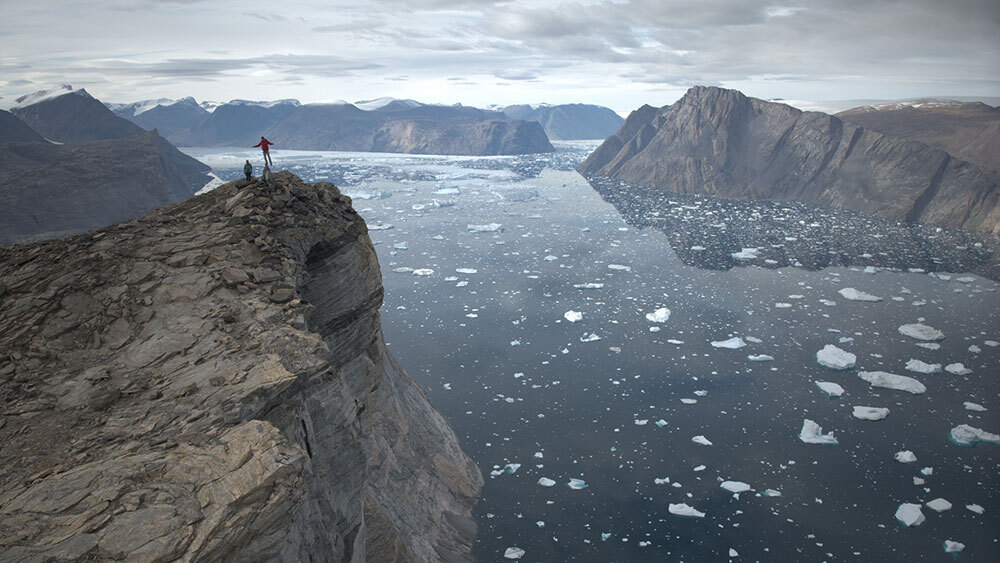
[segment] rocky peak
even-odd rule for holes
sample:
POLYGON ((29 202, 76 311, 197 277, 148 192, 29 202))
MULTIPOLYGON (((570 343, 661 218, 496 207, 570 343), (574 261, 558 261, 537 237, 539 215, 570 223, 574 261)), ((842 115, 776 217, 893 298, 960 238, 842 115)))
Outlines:
POLYGON ((391 552, 394 560, 467 559, 475 528, 468 517, 482 483, 478 470, 461 451, 449 427, 384 347, 380 327, 381 284, 378 262, 363 220, 332 183, 306 184, 290 173, 278 172, 271 183, 238 181, 122 224, 62 240, 0 248, 0 395, 4 402, 0 433, 6 447, 0 449, 0 544, 7 560, 69 559, 363 561, 391 552))

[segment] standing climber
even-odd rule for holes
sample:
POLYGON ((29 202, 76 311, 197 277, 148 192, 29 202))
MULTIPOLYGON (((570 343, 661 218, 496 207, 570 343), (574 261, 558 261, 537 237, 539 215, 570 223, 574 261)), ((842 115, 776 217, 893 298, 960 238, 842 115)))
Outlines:
POLYGON ((265 165, 274 165, 269 154, 269 146, 274 145, 274 143, 270 142, 266 138, 262 136, 260 142, 252 147, 262 147, 265 165))
POLYGON ((253 169, 252 165, 248 159, 247 159, 243 169, 245 174, 246 180, 249 181, 252 179, 252 175, 253 169))

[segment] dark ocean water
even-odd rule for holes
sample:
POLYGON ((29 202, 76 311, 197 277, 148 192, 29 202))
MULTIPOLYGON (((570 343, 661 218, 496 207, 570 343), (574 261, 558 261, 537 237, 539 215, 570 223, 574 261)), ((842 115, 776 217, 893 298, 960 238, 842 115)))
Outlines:
MULTIPOLYGON (((475 513, 479 526, 476 559, 498 562, 510 546, 525 550, 522 561, 890 561, 941 560, 945 539, 965 543, 964 561, 1000 560, 1000 446, 959 447, 949 439, 950 429, 961 424, 1000 433, 1000 284, 970 272, 989 273, 990 239, 968 233, 900 225, 851 213, 764 202, 730 202, 671 195, 613 182, 589 183, 572 170, 597 143, 561 143, 556 154, 489 158, 274 151, 275 162, 308 180, 331 180, 355 200, 378 251, 386 292, 382 325, 391 350, 448 420, 487 480, 475 513), (864 370, 907 375, 926 385, 924 394, 873 388, 857 374, 864 370), (941 513, 923 505, 924 523, 907 529, 893 517, 901 503, 921 504, 941 497, 954 505, 941 513), (829 344, 856 355, 856 367, 838 372, 818 365, 815 354, 829 344), (898 329, 919 322, 944 332, 938 349, 927 349, 898 329), (805 444, 798 436, 806 418, 835 433, 838 445, 805 444), (970 373, 919 373, 906 369, 910 359, 943 366, 961 363, 970 373), (889 416, 874 422, 853 417, 853 406, 888 407, 889 416), (814 382, 837 382, 846 392, 830 399, 814 382), (851 301, 838 292, 849 287, 882 300, 851 301), (674 516, 668 507, 684 503, 705 517, 674 516), (736 350, 712 345, 736 337, 747 345, 736 350), (917 462, 901 464, 893 455, 912 450, 917 462), (582 489, 568 486, 572 478, 586 482, 582 489), (967 401, 988 410, 968 410, 967 401)), ((226 180, 241 176, 242 161, 257 153, 191 149, 226 180)))

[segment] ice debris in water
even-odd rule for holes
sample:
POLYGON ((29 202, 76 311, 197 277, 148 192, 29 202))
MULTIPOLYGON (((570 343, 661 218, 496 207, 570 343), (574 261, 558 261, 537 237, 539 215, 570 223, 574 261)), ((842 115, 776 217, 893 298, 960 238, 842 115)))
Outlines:
POLYGON ((546 477, 542 477, 538 479, 537 484, 544 487, 553 487, 557 482, 553 480, 546 477))
POLYGON ((670 309, 663 307, 655 310, 654 312, 645 314, 645 317, 648 321, 658 323, 662 323, 666 322, 669 318, 671 313, 670 309))
POLYGON ((581 312, 571 310, 564 313, 564 317, 567 321, 575 323, 583 319, 583 313, 581 312))
POLYGON ((583 343, 593 342, 601 340, 601 337, 595 333, 586 334, 580 338, 580 342, 583 343))
POLYGON ((699 435, 692 438, 692 442, 707 446, 711 446, 713 445, 704 435, 699 435))
POLYGON ((738 551, 732 548, 729 548, 728 554, 730 558, 734 558, 739 556, 738 551))
POLYGON ((747 345, 742 338, 738 337, 734 337, 723 341, 712 341, 711 345, 716 348, 738 349, 746 346, 747 345))
POLYGON ((981 405, 971 402, 965 401, 967 402, 963 402, 963 406, 968 410, 978 412, 985 412, 987 409, 981 405))
POLYGON ((836 445, 839 443, 834 436, 833 431, 823 435, 822 427, 812 420, 804 419, 802 428, 799 435, 800 440, 806 443, 828 445, 836 445))
POLYGON ((768 497, 781 497, 782 495, 783 494, 779 491, 774 489, 767 489, 761 493, 763 496, 768 497))
POLYGON ((927 507, 937 512, 943 512, 951 509, 953 505, 945 499, 940 497, 925 503, 927 507))
POLYGON ((965 548, 965 544, 959 542, 946 539, 943 544, 943 548, 946 553, 955 553, 963 551, 965 548))
POLYGON ((510 463, 505 465, 503 469, 504 473, 509 474, 514 474, 522 465, 518 463, 510 463))
POLYGON ((504 230, 502 224, 496 223, 490 223, 488 224, 467 224, 467 230, 471 232, 500 232, 504 230))
POLYGON ((722 488, 728 491, 735 493, 740 493, 748 491, 751 489, 750 485, 746 483, 737 481, 723 481, 720 486, 722 488))
POLYGON ((740 252, 736 252, 731 254, 732 257, 738 259, 748 260, 757 258, 759 253, 759 249, 754 247, 755 248, 743 248, 740 252))
POLYGON ((839 289, 838 293, 846 299, 854 301, 860 301, 875 302, 882 301, 882 298, 863 292, 851 287, 839 289))
POLYGON ((931 374, 941 372, 941 364, 929 364, 917 359, 910 359, 906 364, 905 369, 915 372, 925 374, 931 374))
POLYGON ((918 340, 927 341, 935 341, 945 339, 944 333, 927 325, 919 323, 901 325, 898 330, 901 334, 918 340))
POLYGON ((587 487, 587 483, 583 480, 574 478, 570 478, 569 482, 567 484, 568 488, 579 490, 587 487))
POLYGON ((672 503, 667 506, 670 513, 679 516, 703 518, 706 514, 697 510, 684 503, 674 504, 672 503))
POLYGON ((515 560, 519 559, 525 555, 525 550, 517 547, 507 547, 504 553, 504 558, 507 559, 515 560))
POLYGON ((821 381, 816 381, 815 384, 818 388, 832 398, 841 396, 844 392, 843 387, 836 383, 821 381))
POLYGON ((917 458, 913 452, 909 450, 903 450, 898 452, 894 456, 895 460, 901 463, 911 463, 916 462, 917 458))
POLYGON ((945 366, 945 371, 955 375, 966 375, 972 373, 972 370, 968 369, 961 363, 953 363, 945 366))
POLYGON ((921 394, 926 392, 926 387, 921 383, 913 378, 881 371, 872 371, 874 372, 860 371, 858 376, 869 383, 872 387, 876 387, 904 391, 914 394, 921 394))
POLYGON ((972 446, 979 442, 1000 444, 1000 435, 990 433, 981 429, 976 428, 966 424, 962 424, 953 428, 950 432, 951 439, 957 444, 962 445, 972 446))
POLYGON ((758 355, 748 355, 748 360, 756 362, 766 362, 773 361, 774 357, 764 354, 758 355))
POLYGON ((418 269, 414 269, 412 274, 416 276, 429 276, 433 274, 435 270, 428 268, 422 268, 418 269))
POLYGON ((984 513, 985 509, 980 505, 976 504, 970 504, 965 506, 968 510, 980 515, 984 513))
POLYGON ((875 421, 884 419, 889 413, 889 409, 887 408, 862 406, 853 406, 853 416, 858 419, 875 421))
POLYGON ((587 290, 596 289, 600 289, 604 287, 604 283, 587 282, 589 283, 574 284, 573 287, 577 289, 583 289, 587 290))
POLYGON ((817 362, 822 366, 830 369, 839 370, 845 370, 855 367, 856 355, 852 353, 844 351, 836 346, 828 344, 821 350, 816 353, 817 362))
POLYGON ((457 273, 466 274, 474 274, 478 273, 478 270, 473 268, 457 268, 456 271, 457 273))
POLYGON ((925 518, 921 511, 921 505, 910 503, 902 503, 898 508, 895 514, 895 518, 905 526, 910 527, 922 524, 925 520, 925 518))
POLYGON ((608 268, 612 270, 623 271, 628 271, 630 272, 632 268, 630 266, 617 264, 610 264, 609 263, 608 268))
POLYGON ((671 479, 667 478, 654 478, 654 484, 659 485, 665 484, 669 484, 671 479))

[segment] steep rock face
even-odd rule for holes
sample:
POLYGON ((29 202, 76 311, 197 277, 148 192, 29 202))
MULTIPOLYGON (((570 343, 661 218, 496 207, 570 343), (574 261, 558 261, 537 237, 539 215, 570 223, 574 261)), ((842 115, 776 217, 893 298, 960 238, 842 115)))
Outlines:
POLYGON ((26 106, 13 108, 12 112, 36 131, 49 140, 66 143, 73 143, 104 139, 114 139, 132 136, 144 132, 141 127, 117 116, 101 102, 92 97, 84 90, 77 90, 26 106))
POLYGON ((0 110, 0 143, 21 142, 46 142, 45 139, 24 122, 10 112, 4 110, 0 110))
POLYGON ((585 175, 609 177, 680 193, 696 193, 738 199, 780 199, 859 210, 899 220, 924 222, 944 226, 1000 232, 1000 188, 977 168, 946 153, 917 142, 899 139, 854 126, 824 113, 800 111, 788 106, 749 98, 736 91, 710 87, 694 87, 674 105, 656 109, 645 106, 632 114, 619 132, 591 154, 577 169, 585 175))
POLYGON ((510 118, 539 122, 550 139, 567 140, 588 139, 604 139, 614 134, 625 121, 616 113, 607 107, 585 104, 562 104, 561 105, 534 107, 527 105, 516 105, 504 107, 502 112, 510 118))
POLYGON ((380 329, 381 284, 377 259, 362 219, 332 184, 307 184, 287 173, 278 173, 272 186, 241 181, 96 233, 31 245, 0 248, 0 396, 4 400, 0 456, 0 542, 5 560, 116 559, 215 561, 467 561, 475 530, 469 515, 483 481, 477 467, 463 455, 451 430, 385 348, 380 329))
POLYGON ((154 102, 138 102, 134 104, 118 105, 111 107, 115 114, 134 123, 147 130, 157 129, 162 136, 169 138, 181 132, 195 127, 211 114, 189 96, 178 100, 164 100, 160 101, 150 108, 146 105, 154 102))
POLYGON ((188 130, 175 133, 168 137, 170 141, 180 146, 225 146, 249 148, 259 141, 260 136, 299 106, 298 100, 284 100, 270 103, 235 100, 219 106, 209 115, 194 127, 188 130))
POLYGON ((0 245, 68 235, 130 219, 152 209, 188 198, 209 181, 209 167, 182 153, 152 131, 125 138, 76 144, 56 145, 46 142, 0 144, 0 197, 5 203, 0 209, 0 245))
POLYGON ((864 106, 837 113, 836 117, 844 121, 871 130, 897 137, 919 141, 974 165, 985 173, 995 182, 1000 182, 1000 109, 979 103, 933 100, 922 100, 909 102, 864 106))

